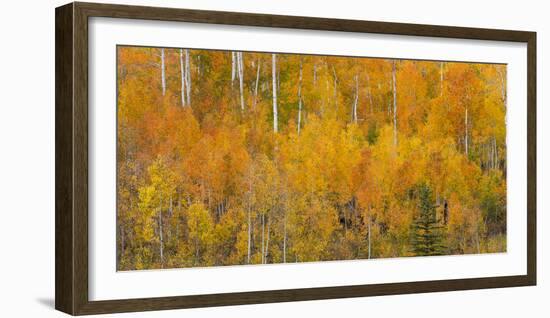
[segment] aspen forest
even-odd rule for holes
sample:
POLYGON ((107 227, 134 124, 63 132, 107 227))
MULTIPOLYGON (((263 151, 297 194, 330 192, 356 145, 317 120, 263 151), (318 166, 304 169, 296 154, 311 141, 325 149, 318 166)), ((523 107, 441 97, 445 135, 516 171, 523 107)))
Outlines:
POLYGON ((186 49, 117 46, 117 271, 129 270, 306 262, 506 252, 506 65, 475 63, 186 49))

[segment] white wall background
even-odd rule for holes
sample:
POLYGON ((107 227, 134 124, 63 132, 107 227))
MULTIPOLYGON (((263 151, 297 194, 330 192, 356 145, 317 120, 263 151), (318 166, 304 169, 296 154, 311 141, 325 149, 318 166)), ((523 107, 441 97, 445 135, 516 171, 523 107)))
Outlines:
MULTIPOLYGON (((54 140, 54 8, 65 3, 59 0, 25 1, 11 1, 3 3, 0 18, 0 249, 0 317, 61 317, 65 314, 54 311, 54 140)), ((395 317, 399 315, 430 317, 549 317, 550 276, 548 270, 550 235, 542 230, 550 226, 546 212, 550 205, 550 197, 546 191, 550 171, 543 164, 550 160, 550 146, 544 139, 550 137, 549 112, 544 106, 550 95, 545 89, 550 70, 546 59, 550 56, 550 26, 544 1, 529 0, 517 1, 421 1, 368 1, 246 0, 221 1, 207 0, 164 1, 160 0, 116 1, 102 0, 108 2, 202 9, 357 19, 525 30, 538 32, 538 219, 538 261, 539 275, 537 287, 516 288, 378 297, 214 308, 128 314, 123 316, 148 317, 263 317, 305 316, 330 317, 341 315, 388 317, 395 317)))

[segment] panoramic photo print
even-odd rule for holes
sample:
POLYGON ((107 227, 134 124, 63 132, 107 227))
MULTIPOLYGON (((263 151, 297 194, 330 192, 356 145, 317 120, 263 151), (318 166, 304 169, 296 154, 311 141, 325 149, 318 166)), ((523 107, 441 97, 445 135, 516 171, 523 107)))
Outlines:
POLYGON ((118 271, 234 265, 291 263, 506 252, 507 161, 506 136, 506 65, 497 64, 397 59, 148 47, 117 46, 117 267, 118 271))

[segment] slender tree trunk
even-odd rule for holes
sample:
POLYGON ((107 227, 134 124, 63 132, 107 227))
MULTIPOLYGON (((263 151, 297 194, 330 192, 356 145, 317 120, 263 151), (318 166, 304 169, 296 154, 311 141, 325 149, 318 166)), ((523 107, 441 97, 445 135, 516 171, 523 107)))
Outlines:
POLYGON ((493 137, 495 150, 495 168, 498 169, 499 169, 499 160, 498 149, 496 141, 496 137, 493 137))
POLYGON ((173 215, 173 201, 172 196, 170 196, 169 203, 169 217, 171 218, 173 215))
POLYGON ((298 135, 300 135, 301 127, 302 104, 301 87, 302 89, 302 60, 300 60, 299 77, 298 96, 298 118, 297 131, 298 135))
POLYGON ((201 264, 200 263, 200 249, 198 239, 195 239, 195 265, 201 264))
POLYGON ((231 79, 231 85, 233 88, 234 80, 235 82, 236 70, 236 52, 232 51, 234 52, 231 52, 232 62, 231 79))
POLYGON ((187 105, 191 107, 191 88, 192 84, 191 77, 191 73, 190 68, 191 70, 190 57, 189 50, 185 48, 186 70, 186 77, 187 101, 187 105))
POLYGON ((244 103, 243 84, 243 72, 244 74, 243 65, 243 53, 238 51, 237 56, 238 69, 239 81, 240 99, 241 107, 241 111, 244 111, 245 108, 244 103))
POLYGON ((476 234, 475 238, 476 244, 477 254, 480 254, 481 253, 480 248, 479 230, 479 229, 480 228, 476 227, 476 234))
POLYGON ((251 212, 249 207, 248 212, 248 223, 247 246, 247 264, 250 264, 251 250, 251 212))
POLYGON ((283 263, 286 263, 286 255, 287 237, 287 224, 286 209, 284 215, 283 236, 283 263))
POLYGON ((394 146, 397 147, 398 140, 397 125, 397 103, 396 82, 396 63, 394 59, 392 67, 392 81, 393 101, 393 115, 394 141, 394 146))
POLYGON ((182 107, 185 107, 186 105, 185 89, 185 85, 186 79, 185 81, 186 75, 186 71, 184 63, 183 53, 183 49, 180 49, 180 62, 181 82, 181 101, 182 107))
POLYGON ((272 74, 273 96, 273 129, 276 134, 278 131, 278 119, 277 98, 277 75, 276 54, 272 54, 272 74))
POLYGON ((159 250, 160 248, 161 267, 162 269, 164 266, 164 256, 163 252, 164 248, 163 231, 162 209, 162 207, 161 206, 159 209, 158 217, 159 227, 159 237, 160 245, 159 250))
POLYGON ((498 169, 498 149, 497 147, 496 138, 493 136, 490 141, 490 168, 494 169, 498 169))
POLYGON ((443 92, 444 74, 444 62, 440 62, 440 96, 443 96, 443 92))
POLYGON ((200 80, 201 72, 201 55, 197 55, 197 76, 200 80))
POLYGON ((261 64, 259 59, 258 61, 258 65, 256 75, 256 79, 254 93, 254 102, 253 107, 255 110, 257 102, 258 89, 259 81, 260 70, 260 66, 261 64))
POLYGON ((358 120, 357 111, 358 102, 359 94, 359 86, 358 75, 355 75, 355 95, 353 107, 353 112, 352 116, 354 124, 355 122, 356 124, 358 120))
POLYGON ((490 159, 491 157, 490 161, 491 165, 490 164, 491 169, 494 169, 495 167, 495 147, 493 143, 493 138, 491 138, 490 144, 491 144, 490 148, 491 148, 490 154, 491 152, 490 159))
POLYGON ((370 114, 373 114, 373 106, 374 108, 372 97, 370 85, 371 85, 370 80, 370 78, 368 74, 366 76, 366 81, 367 81, 366 85, 367 89, 366 90, 367 94, 367 98, 369 102, 370 114))
POLYGON ((264 255, 265 251, 265 214, 262 214, 261 220, 262 224, 262 248, 261 246, 262 252, 261 258, 262 260, 262 264, 264 264, 265 254, 264 255))
POLYGON ((506 107, 507 102, 506 85, 506 81, 505 77, 504 72, 497 68, 497 72, 499 75, 501 82, 501 98, 504 104, 504 107, 506 107))
POLYGON ((161 77, 162 91, 162 95, 164 96, 166 92, 166 88, 165 71, 165 52, 164 48, 161 48, 161 77))
POLYGON ((267 259, 269 251, 270 232, 270 226, 271 222, 269 217, 268 216, 267 227, 267 231, 266 244, 264 256, 264 264, 268 263, 267 262, 267 259))
MULTIPOLYGON (((502 71, 498 71, 499 74, 501 79, 501 96, 503 103, 505 116, 505 120, 506 122, 507 106, 507 95, 506 84, 507 82, 505 73, 502 71)), ((494 136, 495 140, 496 158, 497 161, 496 168, 499 169, 498 148, 496 145, 496 139, 494 136)))
POLYGON ((252 200, 252 179, 254 175, 252 171, 249 182, 249 196, 248 201, 247 222, 248 226, 247 241, 247 264, 250 264, 251 250, 251 235, 252 231, 251 220, 252 200))
POLYGON ((368 225, 367 223, 368 229, 368 238, 367 236, 368 244, 368 259, 371 259, 371 221, 372 223, 371 217, 369 212, 369 216, 367 217, 368 221, 368 225))

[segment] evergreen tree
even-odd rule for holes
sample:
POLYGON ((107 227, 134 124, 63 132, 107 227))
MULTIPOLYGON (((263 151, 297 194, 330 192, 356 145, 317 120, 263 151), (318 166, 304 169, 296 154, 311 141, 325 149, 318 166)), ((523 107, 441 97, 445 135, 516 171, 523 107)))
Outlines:
POLYGON ((411 240, 412 246, 412 250, 416 255, 420 256, 441 255, 446 254, 445 251, 443 227, 437 217, 435 206, 432 202, 432 192, 429 186, 425 184, 421 184, 418 188, 418 193, 420 214, 415 218, 412 224, 412 236, 411 240))

